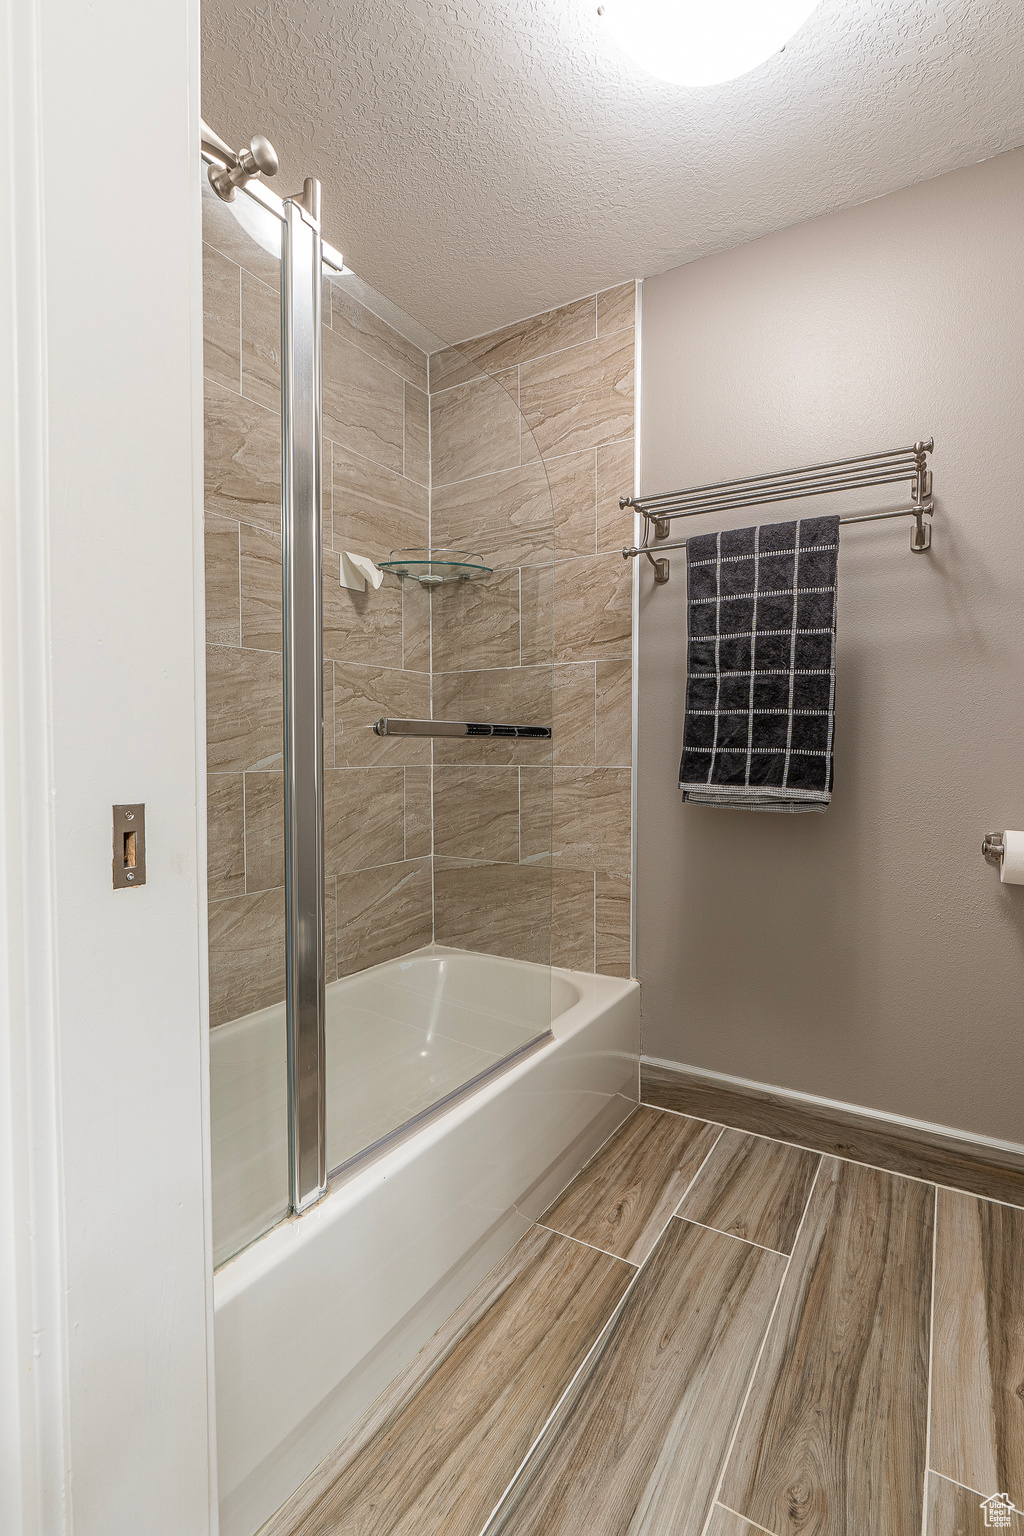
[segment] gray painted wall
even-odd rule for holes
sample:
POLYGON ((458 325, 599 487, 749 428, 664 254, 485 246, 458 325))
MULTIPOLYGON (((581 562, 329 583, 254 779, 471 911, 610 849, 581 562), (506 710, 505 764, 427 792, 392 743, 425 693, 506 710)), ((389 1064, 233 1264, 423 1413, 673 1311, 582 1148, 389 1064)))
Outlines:
MULTIPOLYGON (((638 777, 638 953, 647 1055, 1024 1142, 1024 887, 1003 886, 979 853, 985 831, 1024 826, 1021 426, 1024 355, 1024 150, 1017 151, 646 280, 643 293, 642 484, 646 493, 905 445, 933 434, 936 511, 932 554, 909 552, 909 520, 843 529, 840 563, 835 794, 826 814, 783 816, 682 806, 676 786, 684 693, 685 554, 674 556, 670 585, 655 589, 648 563, 641 566, 638 777)), ((845 503, 801 502, 804 512, 900 505, 884 489, 845 503)), ((698 520, 702 532, 755 520, 736 514, 698 520)))

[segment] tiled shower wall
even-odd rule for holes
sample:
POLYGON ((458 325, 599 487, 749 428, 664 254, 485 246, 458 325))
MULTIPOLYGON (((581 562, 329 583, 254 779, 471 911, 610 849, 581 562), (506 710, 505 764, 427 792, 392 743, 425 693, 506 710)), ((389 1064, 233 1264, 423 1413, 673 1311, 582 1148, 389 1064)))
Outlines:
POLYGON ((472 708, 529 709, 531 676, 541 708, 553 645, 553 770, 520 767, 516 785, 507 767, 456 767, 452 751, 435 755, 435 934, 439 941, 508 950, 510 934, 524 954, 523 937, 543 915, 550 847, 552 963, 625 976, 629 971, 631 745, 631 568, 619 552, 632 538, 632 517, 618 507, 619 496, 633 491, 635 285, 630 282, 431 356, 432 544, 476 548, 505 569, 479 588, 478 602, 490 610, 491 644, 482 650, 458 642, 459 626, 447 626, 453 641, 439 648, 437 615, 449 592, 435 592, 434 715, 472 719, 472 708), (501 846, 511 847, 518 834, 522 867, 513 886, 502 873, 501 846), (550 486, 555 518, 538 479, 538 455, 550 486), (490 868, 465 860, 486 853, 490 868), (469 821, 456 809, 473 805, 469 821))
MULTIPOLYGON (((339 586, 339 549, 352 548, 381 557, 394 545, 427 543, 429 465, 426 355, 353 300, 343 283, 324 284, 324 504, 325 818, 328 981, 431 941, 430 742, 378 739, 369 727, 380 714, 428 715, 430 691, 429 603, 425 592, 387 579, 379 591, 355 594, 339 586)), ((209 898, 211 1022, 217 1024, 281 1000, 284 989, 279 354, 279 263, 243 234, 227 209, 204 199, 204 298, 209 898)))

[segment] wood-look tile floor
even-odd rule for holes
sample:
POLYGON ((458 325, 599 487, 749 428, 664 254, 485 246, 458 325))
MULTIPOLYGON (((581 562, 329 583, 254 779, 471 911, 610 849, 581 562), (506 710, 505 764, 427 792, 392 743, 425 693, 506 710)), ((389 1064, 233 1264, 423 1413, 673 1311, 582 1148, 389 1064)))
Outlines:
POLYGON ((1024 1208, 841 1157, 642 1104, 266 1527, 261 1536, 976 1536, 995 1528, 1024 1536, 1024 1516, 990 1499, 1004 1497, 1024 1512, 1024 1208))

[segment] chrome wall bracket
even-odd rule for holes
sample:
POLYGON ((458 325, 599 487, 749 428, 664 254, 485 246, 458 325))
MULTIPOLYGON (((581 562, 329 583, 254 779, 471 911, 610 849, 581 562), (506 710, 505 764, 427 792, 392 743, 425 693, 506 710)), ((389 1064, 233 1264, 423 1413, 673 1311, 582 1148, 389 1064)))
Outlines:
POLYGON ((254 134, 245 148, 236 151, 201 121, 202 149, 208 154, 216 157, 221 163, 211 163, 207 171, 210 184, 221 199, 230 202, 234 200, 237 190, 261 175, 272 177, 277 174, 279 167, 277 154, 269 140, 263 134, 254 134))

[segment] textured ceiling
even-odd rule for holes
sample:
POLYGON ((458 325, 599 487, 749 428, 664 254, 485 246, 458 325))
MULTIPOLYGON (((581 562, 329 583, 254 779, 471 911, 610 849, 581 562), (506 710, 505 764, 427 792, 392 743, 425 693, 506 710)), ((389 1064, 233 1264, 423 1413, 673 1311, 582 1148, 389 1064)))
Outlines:
POLYGON ((470 336, 631 277, 648 275, 840 207, 848 206, 1024 143, 1024 5, 1021 0, 825 0, 784 51, 739 81, 697 92, 661 83, 641 73, 618 53, 596 14, 595 0, 221 0, 203 0, 203 112, 211 126, 234 143, 258 129, 268 132, 282 159, 276 189, 290 192, 311 172, 323 181, 326 234, 357 272, 433 330, 452 340, 470 336))

